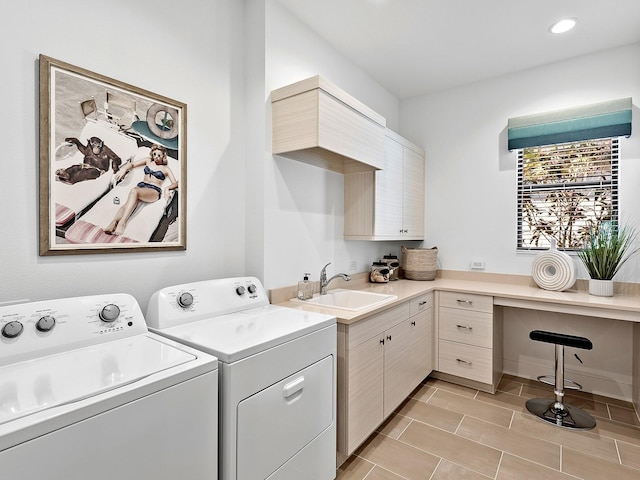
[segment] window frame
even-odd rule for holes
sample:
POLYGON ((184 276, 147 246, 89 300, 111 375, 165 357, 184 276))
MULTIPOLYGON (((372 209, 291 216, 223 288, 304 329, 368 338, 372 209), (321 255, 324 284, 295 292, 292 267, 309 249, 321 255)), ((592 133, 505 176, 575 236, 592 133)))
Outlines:
MULTIPOLYGON (((517 150, 517 229, 516 248, 518 252, 537 251, 548 250, 551 245, 551 240, 555 238, 558 250, 571 252, 580 250, 578 243, 588 238, 588 226, 598 226, 604 222, 617 222, 619 214, 619 161, 620 153, 619 137, 608 137, 596 139, 589 139, 581 141, 565 142, 542 146, 525 147, 517 150), (550 192, 573 192, 578 197, 584 198, 584 194, 593 191, 594 200, 598 189, 604 188, 609 191, 610 198, 607 205, 611 214, 599 217, 595 208, 585 215, 580 213, 576 215, 580 225, 581 234, 571 235, 573 246, 566 247, 559 238, 544 233, 545 228, 539 229, 537 238, 539 243, 535 246, 532 241, 534 234, 525 232, 525 225, 530 225, 525 216, 525 196, 537 192, 547 194, 545 201, 549 199, 550 192), (596 180, 594 176, 590 181, 573 182, 570 175, 563 177, 561 182, 553 183, 529 184, 525 185, 524 173, 525 157, 527 151, 548 151, 561 152, 558 156, 568 156, 572 153, 583 155, 602 142, 609 142, 609 154, 593 157, 592 165, 596 167, 604 160, 610 163, 610 179, 603 178, 596 180), (528 236, 529 246, 524 242, 528 236)), ((561 224, 555 216, 556 223, 550 222, 551 227, 561 224)), ((541 179, 546 180, 552 177, 546 171, 547 175, 541 179)), ((569 208, 563 214, 571 215, 569 208)), ((529 232, 534 232, 535 228, 528 228, 529 232)), ((552 154, 548 154, 547 157, 551 158, 552 154)), ((541 225, 540 221, 535 225, 541 225)), ((551 212, 550 208, 547 213, 551 212)))

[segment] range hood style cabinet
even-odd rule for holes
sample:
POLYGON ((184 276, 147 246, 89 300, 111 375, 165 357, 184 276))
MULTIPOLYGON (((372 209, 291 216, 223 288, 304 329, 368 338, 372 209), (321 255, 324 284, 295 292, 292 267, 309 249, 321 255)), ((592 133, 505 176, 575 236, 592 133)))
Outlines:
POLYGON ((386 128, 384 118, 336 86, 318 76, 272 91, 272 153, 344 174, 345 215, 344 226, 344 238, 349 240, 424 240, 424 150, 386 128))

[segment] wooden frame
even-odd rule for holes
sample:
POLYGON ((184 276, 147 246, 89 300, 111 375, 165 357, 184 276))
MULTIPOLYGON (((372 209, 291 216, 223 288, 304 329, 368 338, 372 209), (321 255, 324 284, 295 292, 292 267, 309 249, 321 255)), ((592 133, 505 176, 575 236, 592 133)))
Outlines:
POLYGON ((39 60, 40 92, 39 225, 39 255, 51 255, 186 250, 187 151, 187 105, 180 102, 40 54, 39 60), (153 155, 161 155, 165 160, 152 160, 153 155))

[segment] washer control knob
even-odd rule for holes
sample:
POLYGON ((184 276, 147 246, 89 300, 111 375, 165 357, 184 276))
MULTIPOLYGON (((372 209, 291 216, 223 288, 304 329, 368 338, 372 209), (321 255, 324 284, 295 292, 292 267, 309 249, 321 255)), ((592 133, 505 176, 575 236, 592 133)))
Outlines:
POLYGON ((100 309, 99 316, 101 320, 107 323, 110 323, 114 321, 119 317, 120 313, 120 309, 117 305, 113 304, 109 304, 100 309))
POLYGON ((2 331, 2 335, 7 338, 16 338, 22 333, 23 329, 23 324, 18 321, 13 320, 7 323, 3 326, 2 331))
POLYGON ((187 308, 193 304, 194 299, 192 294, 188 292, 182 292, 177 299, 177 301, 178 305, 183 308, 187 308))
POLYGON ((236 292, 238 296, 240 296, 244 295, 245 291, 245 287, 241 286, 239 286, 236 288, 236 292))
POLYGON ((257 288, 254 284, 250 284, 248 287, 248 289, 249 293, 254 294, 255 292, 256 294, 257 288))
POLYGON ((41 332, 47 332, 53 329, 56 323, 56 321, 54 317, 50 315, 45 315, 39 319, 36 323, 36 329, 41 332))

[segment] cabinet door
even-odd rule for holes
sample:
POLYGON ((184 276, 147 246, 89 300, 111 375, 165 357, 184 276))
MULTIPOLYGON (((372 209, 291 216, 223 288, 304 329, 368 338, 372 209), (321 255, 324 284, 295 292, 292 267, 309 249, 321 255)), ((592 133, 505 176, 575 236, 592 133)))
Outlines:
POLYGON ((415 386, 412 370, 409 366, 411 363, 412 354, 410 348, 412 340, 410 319, 408 319, 393 327, 385 332, 384 361, 384 414, 385 418, 392 413, 395 408, 402 403, 415 386))
POLYGON ((411 238, 420 239, 424 239, 424 202, 425 194, 424 190, 425 186, 424 181, 425 172, 424 157, 408 147, 403 147, 404 168, 403 169, 403 234, 407 239, 411 238))
POLYGON ((382 336, 376 336, 360 344, 348 352, 349 363, 348 372, 348 415, 347 454, 351 454, 375 429, 383 420, 383 378, 382 374, 384 349, 382 336))
POLYGON ((433 308, 429 308, 410 318, 411 333, 410 334, 411 343, 409 348, 412 354, 410 367, 412 374, 413 384, 417 385, 433 371, 434 340, 433 333, 433 308))
POLYGON ((375 203, 374 236, 392 236, 397 238, 402 234, 403 203, 403 145, 388 137, 385 137, 385 164, 384 169, 375 172, 375 203))

